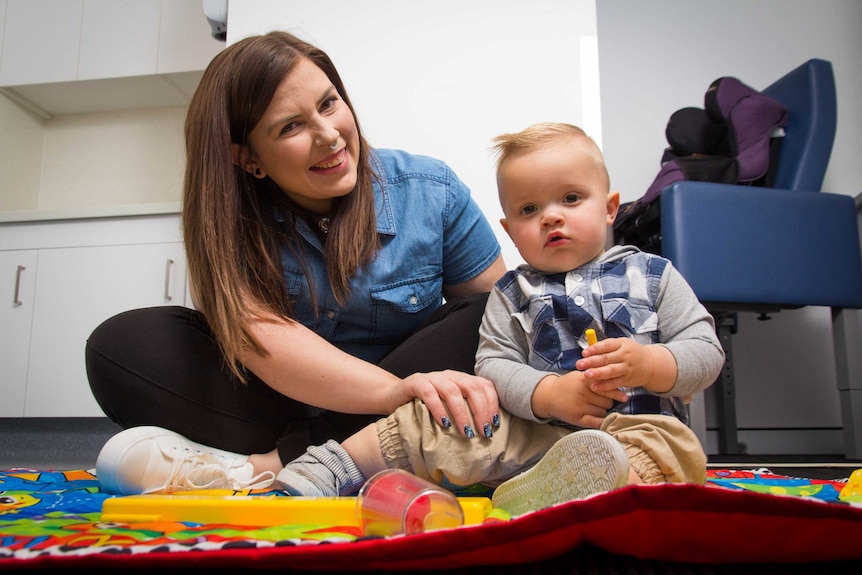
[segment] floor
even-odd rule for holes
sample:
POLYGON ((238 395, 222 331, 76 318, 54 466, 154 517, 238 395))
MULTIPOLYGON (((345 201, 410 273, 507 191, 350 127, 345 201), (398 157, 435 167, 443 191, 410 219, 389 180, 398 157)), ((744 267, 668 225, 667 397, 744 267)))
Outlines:
POLYGON ((709 455, 708 468, 715 469, 728 469, 745 470, 765 468, 775 474, 812 479, 846 479, 855 469, 862 469, 862 461, 847 461, 843 455, 709 455))
POLYGON ((89 469, 94 467, 99 452, 106 441, 121 428, 106 418, 0 418, 0 469, 23 467, 42 470, 89 469))
MULTIPOLYGON (((90 469, 94 467, 99 451, 108 438, 121 429, 107 418, 0 418, 0 469, 20 468, 47 469, 90 469)), ((708 467, 715 469, 751 469, 766 468, 777 474, 814 479, 845 479, 856 469, 862 468, 862 461, 847 461, 841 454, 831 455, 710 455, 708 467)))

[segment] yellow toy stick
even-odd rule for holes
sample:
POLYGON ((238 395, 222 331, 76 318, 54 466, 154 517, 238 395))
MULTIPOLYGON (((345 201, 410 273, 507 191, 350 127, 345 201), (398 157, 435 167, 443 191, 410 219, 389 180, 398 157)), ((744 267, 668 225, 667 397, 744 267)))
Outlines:
MULTIPOLYGON (((290 497, 270 495, 250 496, 236 496, 233 491, 225 491, 226 495, 210 490, 204 495, 195 495, 188 492, 165 495, 154 494, 119 497, 104 500, 102 508, 102 521, 124 523, 149 522, 176 522, 213 523, 264 527, 279 525, 361 526, 357 511, 357 497, 290 497)), ((483 497, 459 497, 458 501, 464 513, 464 525, 482 524, 492 510, 490 499, 483 497)))
POLYGON ((595 330, 591 328, 587 328, 585 332, 586 339, 589 346, 595 345, 598 342, 595 330))

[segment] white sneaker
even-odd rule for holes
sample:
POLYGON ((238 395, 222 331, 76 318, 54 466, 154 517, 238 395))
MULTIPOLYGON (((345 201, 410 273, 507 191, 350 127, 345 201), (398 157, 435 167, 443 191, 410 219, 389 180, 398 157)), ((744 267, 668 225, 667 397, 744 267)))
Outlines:
POLYGON ((158 427, 144 426, 127 429, 111 437, 103 447, 97 459, 96 467, 97 477, 105 491, 125 495, 138 494, 173 489, 260 489, 268 487, 273 483, 275 475, 270 470, 253 477, 253 467, 247 456, 228 452, 198 444, 174 432, 158 427))
POLYGON ((610 435, 604 432, 592 429, 575 432, 558 440, 534 467, 506 481, 497 487, 492 496, 493 506, 503 509, 515 516, 624 486, 628 483, 629 463, 624 447, 610 435))

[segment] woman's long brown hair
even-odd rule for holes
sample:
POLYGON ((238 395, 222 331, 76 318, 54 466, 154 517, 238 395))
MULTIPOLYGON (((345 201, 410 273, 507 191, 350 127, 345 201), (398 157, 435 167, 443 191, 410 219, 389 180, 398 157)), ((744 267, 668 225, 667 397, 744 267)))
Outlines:
POLYGON ((250 322, 255 319, 273 315, 290 321, 293 317, 292 302, 287 292, 280 255, 281 248, 287 248, 300 262, 306 261, 289 200, 270 178, 257 179, 233 162, 232 144, 246 146, 248 136, 265 112, 276 89, 302 57, 313 62, 325 73, 353 114, 359 136, 358 178, 355 190, 337 201, 332 214, 332 224, 325 244, 328 277, 336 300, 342 304, 349 294, 349 281, 357 270, 371 261, 378 249, 369 148, 360 130, 358 119, 334 65, 324 52, 288 33, 276 32, 246 38, 220 52, 208 66, 189 106, 185 125, 186 155, 182 221, 190 281, 196 307, 204 314, 230 370, 243 382, 247 378, 238 358, 244 349, 266 356, 267 348, 250 333, 250 322), (276 214, 281 213, 285 222, 278 221, 276 214))

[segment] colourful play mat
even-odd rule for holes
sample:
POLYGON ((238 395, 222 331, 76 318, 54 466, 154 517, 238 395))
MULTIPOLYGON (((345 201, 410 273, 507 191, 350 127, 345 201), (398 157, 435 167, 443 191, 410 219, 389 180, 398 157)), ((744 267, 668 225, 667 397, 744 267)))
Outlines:
MULTIPOLYGON (((632 486, 510 519, 495 512, 477 524, 415 535, 367 538, 355 523, 334 524, 312 523, 261 526, 159 519, 145 516, 125 522, 102 520, 102 504, 113 496, 102 492, 95 476, 88 470, 61 471, 14 469, 0 472, 0 569, 91 566, 106 567, 134 564, 140 567, 239 567, 244 566, 331 569, 436 569, 536 561, 556 556, 581 545, 592 545, 608 551, 648 559, 704 563, 817 561, 862 559, 862 469, 845 481, 815 480, 774 475, 768 471, 710 470, 706 486, 684 485, 632 486)), ((278 492, 236 492, 247 497, 283 497, 278 492)))

